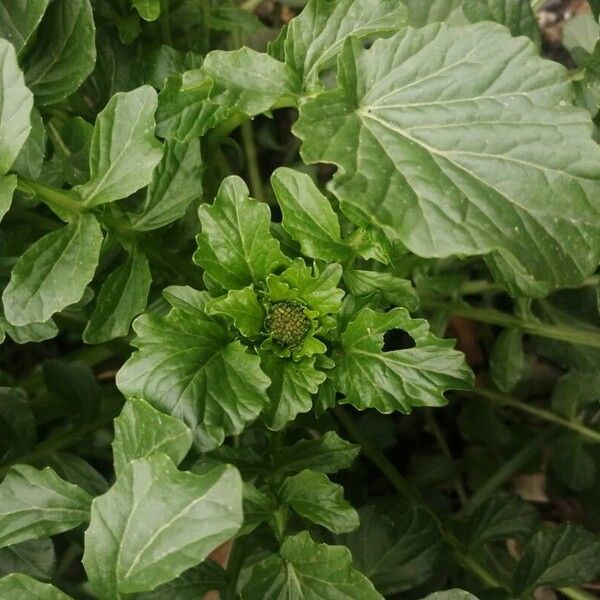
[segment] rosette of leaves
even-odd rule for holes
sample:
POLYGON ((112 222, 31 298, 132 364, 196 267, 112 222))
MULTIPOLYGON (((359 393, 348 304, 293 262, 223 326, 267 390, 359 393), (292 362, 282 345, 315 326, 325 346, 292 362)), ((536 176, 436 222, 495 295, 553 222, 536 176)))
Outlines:
POLYGON ((133 323, 137 336, 132 343, 138 348, 118 374, 117 383, 124 395, 141 397, 190 425, 198 448, 209 449, 221 445, 227 435, 238 434, 261 415, 270 430, 280 430, 299 413, 310 411, 316 397, 320 407, 331 407, 337 399, 361 409, 373 407, 385 414, 397 410, 407 413, 415 406, 438 406, 445 403, 444 392, 449 389, 465 389, 471 385, 471 374, 462 354, 453 349, 453 341, 436 338, 425 321, 412 318, 406 308, 415 309, 418 302, 410 284, 383 264, 363 259, 375 254, 367 232, 357 229, 342 237, 340 223, 327 198, 320 192, 309 176, 281 167, 271 179, 283 216, 281 227, 272 223, 269 206, 251 198, 245 183, 235 175, 224 180, 212 205, 201 205, 199 212, 201 227, 194 261, 204 269, 205 291, 184 287, 169 287, 163 293, 172 310, 166 315, 144 314, 133 323), (405 330, 414 341, 414 348, 384 351, 384 334, 394 329, 405 330))

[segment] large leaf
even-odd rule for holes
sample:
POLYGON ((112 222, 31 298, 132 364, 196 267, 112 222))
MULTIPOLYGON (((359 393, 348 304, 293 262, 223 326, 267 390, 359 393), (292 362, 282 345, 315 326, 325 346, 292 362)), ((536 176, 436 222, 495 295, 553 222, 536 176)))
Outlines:
POLYGON ((531 4, 530 0, 466 0, 463 4, 463 11, 466 17, 473 23, 487 20, 496 22, 506 26, 514 36, 526 35, 539 47, 541 43, 541 34, 531 4))
POLYGON ((279 497, 282 503, 288 506, 301 516, 336 533, 350 532, 359 526, 359 515, 344 498, 343 487, 330 481, 327 475, 307 469, 295 475, 286 478, 279 492, 279 497))
POLYGON ((352 567, 352 557, 348 549, 342 546, 331 546, 315 543, 306 531, 286 538, 278 555, 271 555, 251 568, 250 576, 241 591, 241 600, 278 600, 285 599, 354 600, 379 600, 383 599, 366 577, 352 567))
POLYGON ((591 138, 588 114, 573 107, 566 71, 557 64, 541 60, 528 40, 512 38, 506 29, 488 22, 459 28, 436 24, 417 30, 409 28, 387 40, 378 40, 368 51, 357 42, 347 42, 339 59, 338 80, 340 88, 307 100, 294 130, 303 140, 302 154, 307 162, 332 162, 340 167, 331 187, 347 215, 360 226, 378 226, 419 256, 488 255, 496 272, 513 290, 539 294, 554 286, 578 285, 598 265, 600 250, 598 191, 600 176, 600 151, 591 138))
POLYGON ((54 535, 72 529, 89 519, 91 498, 85 491, 59 478, 54 471, 48 467, 41 471, 26 465, 13 466, 0 485, 0 548, 24 541, 54 535))
POLYGON ((33 95, 25 85, 24 78, 18 65, 14 47, 7 41, 0 38, 0 99, 1 103, 0 120, 0 175, 4 175, 11 167, 28 137, 30 130, 30 116, 33 106, 33 95))
POLYGON ((409 12, 408 23, 413 26, 420 27, 431 23, 444 21, 452 25, 463 25, 467 22, 463 14, 462 8, 463 0, 428 0, 426 3, 421 0, 401 0, 407 7, 409 12))
POLYGON ((49 584, 41 583, 26 575, 18 573, 14 573, 0 579, 0 598, 8 600, 30 600, 34 598, 37 600, 70 600, 71 597, 65 594, 57 588, 49 584))
POLYGON ((91 584, 101 598, 120 598, 121 594, 148 591, 173 579, 187 569, 203 561, 210 552, 234 535, 242 523, 242 483, 238 471, 230 466, 219 467, 204 475, 180 472, 165 454, 157 454, 149 458, 132 461, 122 472, 115 484, 105 495, 96 498, 93 503, 90 525, 85 535, 85 549, 83 562, 91 584))
POLYGON ((129 255, 126 262, 113 271, 107 278, 102 287, 98 296, 95 308, 83 333, 83 340, 87 343, 98 343, 107 341, 114 338, 127 335, 129 331, 132 320, 145 309, 148 295, 152 281, 150 270, 146 256, 135 247, 129 255))
POLYGON ((369 506, 360 510, 360 527, 354 532, 336 536, 336 542, 348 547, 352 554, 354 566, 369 578, 379 592, 387 596, 419 585, 434 574, 439 567, 444 550, 444 544, 435 521, 420 508, 408 507, 391 516, 377 507, 369 506))
POLYGON ((351 256, 352 252, 349 246, 343 242, 341 238, 338 218, 326 197, 320 193, 310 176, 292 169, 283 167, 276 170, 271 177, 272 186, 283 214, 282 226, 300 244, 303 254, 310 257, 327 261, 343 261, 351 256))
POLYGON ((96 58, 95 31, 92 9, 89 0, 54 0, 48 8, 39 27, 36 38, 31 50, 27 52, 24 64, 27 84, 34 93, 36 104, 43 106, 54 104, 64 99, 77 90, 81 84, 93 70, 96 58))
POLYGON ((114 423, 115 435, 112 443, 115 471, 117 475, 133 460, 141 458, 146 458, 160 452, 168 456, 175 464, 179 464, 191 447, 192 441, 191 433, 184 423, 158 411, 142 399, 131 398, 126 403, 121 413, 114 423))
POLYGON ((203 232, 197 236, 198 248, 194 256, 194 261, 203 267, 212 278, 227 289, 238 289, 254 283, 263 282, 270 273, 278 267, 287 264, 288 260, 281 251, 278 243, 270 232, 270 214, 268 206, 250 198, 246 184, 238 176, 230 176, 224 180, 212 205, 202 205, 198 210, 203 232))
POLYGON ((249 353, 239 341, 233 341, 226 325, 221 319, 210 317, 204 311, 206 295, 188 288, 167 288, 167 298, 174 308, 166 318, 151 314, 143 315, 134 322, 134 329, 138 336, 132 342, 138 349, 117 374, 117 385, 125 395, 141 397, 158 408, 182 420, 192 429, 197 445, 204 448, 214 448, 223 442, 225 435, 241 433, 245 425, 255 420, 268 401, 266 390, 270 382, 260 369, 259 358, 249 353))
POLYGON ((184 145, 171 139, 165 145, 165 151, 161 161, 153 173, 152 180, 146 192, 145 200, 137 213, 131 216, 131 226, 138 231, 147 231, 163 227, 183 216, 190 203, 202 195, 202 163, 199 140, 194 140, 184 145))
POLYGON ((280 56, 298 75, 309 88, 316 85, 320 71, 335 63, 335 59, 345 40, 352 36, 357 39, 366 39, 379 37, 393 33, 406 24, 406 9, 398 0, 342 0, 335 2, 324 0, 311 0, 305 7, 300 16, 292 20, 282 34, 282 38, 271 48, 272 53, 280 56))
POLYGON ((36 540, 30 540, 6 547, 0 549, 0 577, 13 573, 22 573, 43 581, 49 581, 53 576, 56 565, 55 553, 53 544, 50 538, 43 538, 36 540))
POLYGON ((429 330, 429 324, 424 320, 411 318, 405 309, 397 308, 387 313, 380 313, 364 307, 341 335, 341 345, 333 374, 336 389, 346 395, 343 402, 348 402, 360 409, 374 408, 386 414, 396 410, 407 413, 415 406, 440 406, 445 404, 444 391, 451 389, 468 389, 472 386, 473 376, 461 353, 453 349, 454 341, 435 337, 429 330), (393 329, 401 329, 414 339, 415 347, 401 350, 382 351, 384 333, 393 329))
POLYGON ((56 312, 80 300, 96 269, 103 237, 99 224, 92 214, 82 214, 73 222, 43 237, 27 249, 12 269, 10 281, 2 296, 6 318, 12 325, 25 325, 45 322, 56 312))
POLYGON ((0 38, 3 38, 11 43, 19 54, 21 53, 36 30, 44 14, 49 3, 49 0, 0 0, 0 38))
POLYGON ((162 156, 162 146, 154 136, 154 115, 157 105, 156 91, 149 86, 143 86, 130 92, 115 94, 97 118, 92 137, 90 152, 90 180, 85 184, 75 188, 87 205, 94 206, 126 197, 150 183, 154 168, 159 162, 162 156))
POLYGON ((564 523, 557 527, 546 527, 531 537, 515 570, 513 578, 514 592, 519 596, 524 596, 537 586, 546 585, 554 587, 574 586, 592 581, 600 572, 600 564, 598 560, 600 549, 600 537, 572 523, 564 523))
POLYGON ((299 413, 308 412, 312 407, 312 395, 317 393, 319 385, 325 380, 325 374, 315 368, 315 358, 305 356, 298 360, 291 360, 287 358, 282 358, 271 352, 264 352, 261 356, 261 368, 272 382, 268 390, 269 403, 264 412, 267 426, 274 430, 280 430, 299 413))

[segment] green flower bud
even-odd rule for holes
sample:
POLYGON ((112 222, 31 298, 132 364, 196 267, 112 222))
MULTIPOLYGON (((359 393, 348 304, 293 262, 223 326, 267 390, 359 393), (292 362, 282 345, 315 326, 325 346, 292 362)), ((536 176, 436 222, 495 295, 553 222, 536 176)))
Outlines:
POLYGON ((293 348, 300 345, 303 341, 311 326, 309 318, 305 314, 303 305, 297 302, 291 301, 285 301, 272 304, 265 320, 265 326, 268 333, 270 333, 271 339, 279 345, 286 348, 293 348))

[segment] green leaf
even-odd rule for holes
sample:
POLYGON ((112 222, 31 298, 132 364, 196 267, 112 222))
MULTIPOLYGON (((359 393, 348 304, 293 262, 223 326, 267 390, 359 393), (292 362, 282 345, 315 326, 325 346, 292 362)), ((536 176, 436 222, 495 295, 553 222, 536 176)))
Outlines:
POLYGON ((89 344, 105 342, 128 334, 132 320, 145 309, 152 280, 147 257, 135 247, 129 255, 126 261, 109 275, 103 285, 98 296, 95 308, 83 333, 83 340, 89 344))
POLYGON ((573 370, 568 372, 559 379, 553 390, 551 400, 553 409, 562 414, 569 416, 574 416, 584 406, 600 402, 600 373, 595 372, 589 373, 584 373, 573 370))
POLYGON ((8 175, 4 176, 0 176, 0 222, 11 206, 13 195, 17 185, 17 177, 14 175, 8 175))
POLYGON ((72 529, 89 519, 91 498, 85 491, 63 480, 49 467, 41 470, 25 465, 18 465, 11 468, 0 486, 0 547, 8 546, 27 540, 50 536, 72 529))
POLYGON ((366 577, 352 567, 352 557, 348 549, 342 546, 330 546, 314 542, 306 531, 296 535, 287 537, 282 546, 279 554, 272 555, 252 566, 248 580, 243 587, 240 594, 242 600, 279 600, 283 598, 312 598, 322 600, 379 600, 383 599, 366 577))
POLYGON ((351 268, 344 271, 344 281, 353 295, 358 296, 369 296, 376 298, 380 297, 386 302, 395 306, 400 306, 410 310, 416 310, 419 305, 419 301, 418 296, 410 281, 388 272, 383 272, 360 270, 351 268))
POLYGON ((445 404, 444 391, 451 389, 469 389, 473 382, 473 375, 461 353, 453 349, 454 340, 440 339, 430 333, 428 323, 421 319, 412 319, 405 309, 397 308, 387 313, 379 313, 364 307, 349 324, 341 337, 341 345, 333 374, 336 389, 345 395, 343 402, 349 403, 359 409, 374 408, 383 413, 389 413, 396 410, 406 413, 419 406, 441 406, 445 404), (415 347, 402 350, 382 351, 384 333, 393 329, 401 329, 414 339, 415 347))
POLYGON ((214 86, 210 93, 210 100, 226 108, 228 112, 240 112, 250 116, 257 115, 266 112, 279 103, 283 105, 296 104, 300 89, 300 81, 294 72, 286 65, 264 53, 245 47, 231 51, 214 50, 207 55, 201 69, 198 73, 214 82, 214 86))
POLYGON ((300 15, 292 20, 284 31, 282 40, 278 42, 283 45, 285 61, 298 75, 303 81, 306 88, 317 86, 319 73, 324 69, 332 66, 345 40, 351 36, 356 39, 365 40, 389 35, 396 32, 406 24, 406 8, 397 0, 341 0, 337 2, 329 2, 325 0, 310 0, 300 15))
POLYGON ((141 18, 147 21, 155 21, 160 16, 161 10, 160 0, 132 0, 132 3, 138 12, 141 18))
POLYGON ((0 387, 0 460, 5 463, 29 450, 35 443, 37 435, 36 428, 36 423, 26 395, 23 391, 16 388, 0 387))
POLYGON ((28 325, 20 326, 14 326, 7 321, 0 312, 0 331, 3 330, 16 344, 25 344, 31 342, 41 342, 55 337, 58 333, 58 328, 52 319, 42 323, 32 323, 28 325))
POLYGON ((196 567, 186 571, 176 579, 159 587, 155 591, 133 595, 127 597, 137 600, 198 600, 211 590, 224 590, 228 582, 226 571, 218 564, 212 560, 207 560, 196 567))
POLYGON ((7 173, 11 167, 28 137, 31 129, 30 116, 33 106, 33 95, 25 85, 23 74, 18 65, 14 47, 4 39, 0 39, 0 98, 2 105, 2 112, 0 116, 0 175, 7 173))
POLYGON ((48 538, 44 538, 37 540, 30 540, 0 549, 0 577, 13 573, 21 573, 43 581, 48 581, 52 579, 56 565, 54 547, 52 541, 48 538))
POLYGON ((41 583, 26 575, 18 573, 14 573, 0 579, 0 598, 8 600, 31 600, 33 597, 37 600, 69 600, 72 598, 50 584, 41 583))
POLYGON ((530 0, 464 0, 463 11, 468 20, 472 23, 483 21, 493 21, 507 27, 514 37, 523 35, 529 37, 539 49, 541 42, 541 34, 531 4, 530 0))
POLYGON ((162 158, 162 146, 154 136, 154 115, 157 105, 156 91, 149 86, 143 86, 130 92, 115 94, 97 117, 90 148, 90 181, 76 188, 86 205, 94 206, 124 198, 150 183, 154 168, 162 158))
POLYGON ((76 91, 92 71, 96 60, 95 29, 92 9, 89 0, 53 0, 46 11, 38 30, 35 40, 25 57, 24 66, 27 84, 34 94, 37 106, 45 106, 58 103, 76 91))
POLYGON ((516 385, 522 377, 525 367, 525 359, 522 341, 522 332, 517 329, 505 329, 497 338, 492 349, 490 356, 490 364, 492 377, 495 384, 502 392, 510 392, 516 385))
POLYGON ((360 509, 360 527, 354 532, 336 536, 335 541, 349 548, 352 554, 354 566, 367 577, 381 594, 388 596, 419 585, 436 573, 440 565, 444 550, 444 544, 436 524, 428 514, 420 508, 408 507, 393 517, 373 505, 360 509))
POLYGON ((114 423, 115 435, 112 444, 115 472, 117 477, 132 460, 150 457, 160 452, 166 455, 177 465, 181 462, 191 448, 192 442, 192 436, 188 427, 180 421, 158 411, 142 399, 130 398, 126 403, 121 413, 114 423))
POLYGON ((227 289, 238 289, 264 281, 268 274, 281 266, 285 266, 289 261, 280 250, 279 243, 270 234, 270 212, 268 206, 250 198, 246 184, 238 176, 230 176, 223 181, 212 206, 202 205, 199 210, 199 216, 202 226, 202 232, 197 236, 198 249, 194 255, 194 261, 205 269, 211 278, 227 289))
POLYGON ((553 439, 550 460, 552 470, 558 479, 572 490, 580 491, 590 488, 594 483, 597 474, 596 459, 585 446, 581 436, 568 433, 553 439))
POLYGON ((232 319, 236 327, 243 336, 251 338, 258 336, 262 331, 265 318, 265 312, 263 306, 259 301, 253 286, 249 286, 242 289, 230 290, 227 295, 210 301, 207 305, 206 310, 208 314, 222 314, 232 319))
POLYGON ((80 300, 96 269, 103 237, 99 224, 92 214, 82 214, 71 223, 46 235, 28 248, 13 267, 10 281, 2 296, 6 318, 12 325, 25 325, 45 322, 55 313, 80 300))
POLYGON ((421 600, 479 600, 477 597, 470 593, 460 589, 456 588, 453 589, 437 592, 430 594, 421 600))
POLYGON ((293 445, 282 449, 275 457, 275 468, 283 473, 294 473, 306 469, 326 473, 333 473, 351 466, 360 451, 360 446, 348 442, 340 437, 337 433, 331 431, 316 439, 300 440, 293 445))
POLYGON ((280 501, 303 517, 336 533, 350 532, 359 526, 359 515, 344 498, 342 486, 331 482, 325 474, 306 469, 296 475, 287 477, 279 492, 280 501))
POLYGON ((570 523, 564 523, 556 527, 546 527, 534 535, 528 542, 514 572, 513 581, 514 593, 521 597, 533 591, 536 586, 545 585, 555 587, 576 586, 593 580, 600 572, 600 564, 597 559, 600 551, 600 539, 598 535, 589 532, 577 525, 570 523))
POLYGON ((324 373, 315 368, 315 356, 305 356, 296 361, 280 357, 271 352, 262 352, 261 357, 261 368, 272 382, 268 389, 269 403, 264 412, 267 427, 275 431, 280 430, 299 413, 308 412, 312 407, 312 395, 317 393, 319 386, 326 378, 324 373))
POLYGON ((589 0, 589 4, 592 10, 593 15, 596 21, 599 19, 600 15, 600 0, 589 0))
POLYGON ((283 214, 282 227, 300 244, 303 254, 310 257, 327 261, 343 261, 351 257, 352 251, 341 238, 338 218, 326 197, 321 193, 308 175, 288 168, 283 167, 276 170, 271 177, 272 186, 283 214))
POLYGON ((172 140, 168 140, 165 145, 165 151, 161 161, 155 169, 143 203, 138 212, 130 216, 131 226, 138 231, 148 231, 163 227, 181 218, 185 213, 192 201, 202 196, 202 161, 199 140, 193 140, 186 144, 172 140))
POLYGON ((106 492, 109 486, 105 478, 93 467, 85 460, 79 456, 63 452, 56 452, 44 458, 46 459, 42 461, 56 471, 59 476, 71 483, 78 486, 86 491, 93 497, 106 492))
POLYGON ((460 533, 472 551, 486 543, 511 538, 527 539, 539 519, 538 513, 533 506, 516 496, 505 494, 498 494, 476 507, 467 517, 464 523, 460 523, 460 533))
POLYGON ((139 459, 128 464, 119 476, 114 486, 104 495, 96 498, 93 503, 90 525, 85 535, 85 548, 83 563, 90 582, 98 595, 103 598, 120 598, 121 594, 148 591, 173 579, 187 569, 203 561, 209 553, 234 535, 242 523, 242 483, 238 471, 230 466, 222 466, 203 476, 178 471, 167 455, 157 454, 147 459, 139 459))
POLYGON ((377 40, 368 51, 355 41, 346 44, 338 62, 338 89, 322 93, 304 103, 294 130, 303 141, 302 154, 306 162, 329 162, 339 166, 331 188, 346 215, 359 226, 377 226, 419 256, 486 255, 512 291, 530 290, 534 281, 543 285, 535 294, 560 286, 577 286, 597 266, 600 249, 600 234, 597 228, 596 190, 600 176, 600 151, 591 136, 588 114, 571 106, 571 93, 565 68, 539 58, 528 40, 512 38, 505 29, 489 22, 457 29, 438 23, 418 30, 408 29, 387 40, 377 40))
POLYGON ((451 25, 463 25, 467 23, 462 10, 462 6, 463 0, 430 0, 426 3, 421 0, 401 0, 407 6, 409 13, 408 24, 417 27, 422 27, 431 23, 444 21, 451 25))
POLYGON ((46 131, 45 126, 39 111, 34 108, 31 113, 31 129, 28 137, 13 164, 12 169, 21 175, 33 179, 37 179, 41 173, 46 150, 46 131))
POLYGON ((253 485, 244 481, 243 488, 243 502, 244 522, 242 528, 237 536, 247 535, 262 523, 270 519, 278 508, 276 503, 273 498, 262 492, 253 485))
POLYGON ((266 390, 270 382, 260 369, 259 358, 249 353, 239 341, 234 341, 222 320, 208 316, 204 310, 207 295, 188 288, 167 288, 166 295, 173 308, 166 318, 150 314, 141 316, 133 323, 137 336, 131 343, 140 349, 127 361, 117 375, 117 385, 125 395, 141 397, 158 408, 185 422, 192 430, 196 444, 201 448, 210 449, 220 445, 226 435, 239 434, 246 425, 254 421, 268 401, 266 390))
POLYGON ((36 30, 44 14, 49 3, 49 0, 0 0, 0 38, 4 38, 11 43, 20 55, 27 46, 29 41, 36 30))

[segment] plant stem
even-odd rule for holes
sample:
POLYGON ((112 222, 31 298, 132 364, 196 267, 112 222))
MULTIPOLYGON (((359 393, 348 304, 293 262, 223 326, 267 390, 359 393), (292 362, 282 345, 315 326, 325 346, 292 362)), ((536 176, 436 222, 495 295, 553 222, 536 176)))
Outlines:
POLYGON ((549 436, 554 432, 551 428, 536 437, 508 460, 486 481, 468 501, 463 508, 464 513, 469 513, 492 495, 511 477, 536 456, 549 436))
POLYGON ((454 534, 442 524, 438 517, 421 498, 418 491, 400 474, 388 458, 376 447, 369 440, 356 425, 350 415, 341 407, 337 406, 333 410, 336 417, 352 438, 360 444, 362 453, 367 456, 398 492, 402 496, 414 504, 422 508, 434 521, 445 540, 452 548, 457 562, 477 576, 484 583, 492 587, 502 587, 502 585, 493 574, 488 571, 486 567, 480 564, 472 557, 466 554, 461 544, 454 534))
POLYGON ((558 590, 564 595, 573 600, 598 600, 598 597, 584 590, 576 588, 559 588, 558 590))
POLYGON ((24 177, 19 177, 17 188, 21 191, 25 193, 35 192, 42 200, 52 208, 55 208, 62 212, 66 211, 72 214, 77 214, 85 211, 85 206, 77 200, 75 195, 65 190, 62 190, 48 186, 24 177))
POLYGON ((258 160, 256 145, 254 139, 252 121, 244 121, 241 125, 241 133, 242 141, 247 160, 247 168, 252 195, 256 199, 263 202, 266 200, 258 160))
POLYGON ((560 416, 548 410, 531 405, 517 398, 494 391, 481 388, 475 388, 471 393, 481 396, 500 405, 508 406, 529 414, 546 421, 571 430, 586 438, 594 443, 600 443, 600 432, 590 428, 577 420, 570 420, 560 416))
MULTIPOLYGON (((459 290, 459 294, 464 296, 469 295, 476 295, 488 292, 497 293, 501 293, 506 292, 505 288, 498 283, 487 280, 473 280, 471 281, 467 281, 461 284, 459 290)), ((593 275, 584 280, 580 287, 594 287, 600 285, 600 275, 593 275)))
POLYGON ((454 316, 459 316, 468 319, 505 327, 517 328, 531 335, 544 337, 574 344, 600 348, 600 333, 576 328, 529 321, 495 309, 487 308, 479 308, 460 303, 445 302, 441 301, 425 300, 422 304, 422 308, 436 310, 443 310, 454 316))

